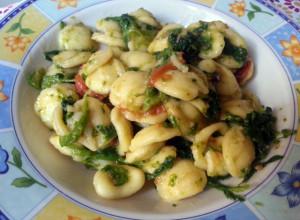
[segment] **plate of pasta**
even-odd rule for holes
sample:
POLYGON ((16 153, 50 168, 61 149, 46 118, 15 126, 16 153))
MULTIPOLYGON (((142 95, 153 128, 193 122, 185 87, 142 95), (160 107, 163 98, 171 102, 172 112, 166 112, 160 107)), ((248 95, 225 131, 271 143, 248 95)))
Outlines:
POLYGON ((250 29, 237 21, 217 11, 186 1, 148 1, 126 0, 105 2, 78 11, 51 26, 35 42, 24 59, 24 68, 17 78, 14 90, 13 121, 17 136, 27 156, 37 169, 52 185, 69 198, 93 210, 118 218, 143 219, 182 219, 198 217, 227 207, 235 202, 242 202, 264 184, 273 174, 289 149, 295 123, 295 102, 290 80, 281 64, 266 43, 250 29))

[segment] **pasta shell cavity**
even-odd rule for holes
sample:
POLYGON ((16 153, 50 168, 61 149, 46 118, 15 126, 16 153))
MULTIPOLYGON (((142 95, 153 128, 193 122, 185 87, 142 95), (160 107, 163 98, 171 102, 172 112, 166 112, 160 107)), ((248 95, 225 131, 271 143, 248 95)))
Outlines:
POLYGON ((91 39, 92 33, 90 29, 85 26, 81 23, 77 23, 79 24, 71 25, 67 25, 60 31, 58 36, 59 46, 61 50, 91 50, 96 47, 95 46, 95 42, 91 39))
POLYGON ((240 98, 241 96, 241 90, 237 81, 234 75, 229 69, 222 65, 218 64, 216 66, 216 71, 218 74, 220 79, 219 80, 216 84, 217 93, 222 96, 232 97, 236 98, 240 98))
POLYGON ((132 111, 142 111, 145 97, 144 94, 147 87, 147 82, 148 74, 144 72, 142 72, 128 71, 119 77, 112 85, 110 94, 109 98, 112 104, 115 106, 132 111))
POLYGON ((195 162, 195 166, 206 170, 207 168, 207 162, 204 156, 205 151, 206 153, 207 148, 207 144, 209 140, 210 137, 217 131, 224 135, 227 130, 228 130, 228 126, 224 123, 223 122, 219 122, 208 126, 203 129, 196 134, 194 142, 192 146, 192 151, 195 162))
POLYGON ((130 166, 126 165, 114 165, 114 166, 119 168, 120 169, 125 170, 124 175, 127 175, 127 180, 124 184, 120 185, 116 185, 113 180, 114 177, 107 172, 102 169, 101 170, 96 172, 94 176, 93 182, 96 193, 100 196, 107 199, 116 199, 125 198, 130 196, 139 191, 143 186, 145 182, 145 176, 143 171, 135 167, 130 166))
POLYGON ((156 81, 154 86, 159 90, 168 95, 182 100, 189 101, 195 98, 199 95, 204 95, 209 93, 208 88, 203 79, 193 72, 189 72, 185 73, 177 70, 172 70, 165 73, 168 77, 161 78, 156 81))
POLYGON ((224 37, 220 32, 211 30, 212 31, 207 31, 203 33, 204 37, 211 39, 211 43, 210 48, 206 50, 202 50, 199 54, 199 58, 200 57, 204 59, 210 59, 215 58, 221 55, 225 45, 224 37))
POLYGON ((140 51, 130 51, 128 52, 124 52, 120 57, 121 61, 128 67, 133 68, 138 68, 139 70, 146 71, 150 70, 155 66, 156 62, 156 61, 155 57, 151 54, 146 52, 140 51))
POLYGON ((89 89, 90 89, 95 92, 106 95, 110 92, 112 84, 113 84, 120 74, 124 71, 124 67, 120 66, 118 65, 122 65, 118 60, 114 59, 112 61, 96 69, 93 73, 88 75, 85 82, 89 89), (117 69, 119 67, 122 69, 117 69), (120 72, 117 71, 122 71, 120 72))
POLYGON ((242 177, 245 171, 251 164, 255 157, 255 153, 254 146, 252 142, 249 137, 245 136, 244 132, 242 127, 236 126, 227 131, 224 137, 222 145, 222 150, 225 164, 228 172, 231 176, 238 177, 242 177))
POLYGON ((195 167, 192 161, 188 160, 179 160, 175 162, 172 168, 168 170, 155 179, 155 183, 158 193, 162 199, 166 201, 166 202, 175 203, 182 199, 184 199, 195 195, 203 191, 205 187, 207 182, 207 178, 205 173, 201 168, 195 167))
POLYGON ((37 98, 34 105, 35 112, 39 115, 41 119, 49 128, 53 128, 54 113, 57 107, 62 105, 61 104, 63 98, 67 97, 71 97, 75 100, 79 98, 78 97, 72 84, 57 84, 49 88, 47 88, 41 91, 41 92, 37 98))
POLYGON ((169 116, 173 117, 173 120, 175 120, 176 125, 180 131, 183 135, 190 135, 196 131, 198 127, 201 124, 201 116, 197 108, 188 102, 181 101, 177 101, 173 99, 169 101, 164 105, 169 116))
POLYGON ((91 55, 87 63, 84 64, 80 72, 84 75, 87 76, 91 74, 95 71, 100 67, 109 62, 113 57, 113 52, 110 47, 105 50, 101 50, 96 52, 91 55))

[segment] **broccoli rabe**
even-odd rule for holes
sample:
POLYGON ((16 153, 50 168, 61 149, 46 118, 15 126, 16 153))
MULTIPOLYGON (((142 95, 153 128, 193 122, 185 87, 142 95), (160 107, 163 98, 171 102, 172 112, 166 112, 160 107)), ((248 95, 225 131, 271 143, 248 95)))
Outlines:
POLYGON ((143 105, 143 110, 146 111, 150 110, 153 107, 161 103, 166 99, 166 95, 155 88, 154 87, 150 87, 146 89, 145 93, 145 97, 143 105))
POLYGON ((119 186, 124 185, 127 181, 128 183, 128 170, 120 166, 114 165, 109 165, 111 164, 107 165, 103 168, 101 170, 105 172, 111 177, 112 181, 115 186, 119 186))
POLYGON ((225 38, 225 46, 223 52, 224 54, 232 56, 238 63, 244 63, 246 61, 248 54, 248 53, 247 49, 241 47, 237 47, 233 45, 230 41, 225 38))
POLYGON ((99 132, 102 136, 104 142, 107 143, 116 137, 117 137, 117 134, 115 129, 113 125, 103 126, 105 125, 97 125, 96 128, 97 132, 99 132))
POLYGON ((176 147, 177 156, 180 158, 185 159, 193 159, 193 155, 191 149, 192 142, 189 141, 181 137, 175 137, 167 141, 166 145, 170 145, 176 147))
POLYGON ((85 99, 83 105, 82 110, 82 114, 79 120, 75 122, 74 128, 67 134, 63 136, 61 136, 59 140, 61 146, 68 146, 74 144, 79 138, 83 132, 85 128, 88 121, 88 104, 87 99, 85 99))
POLYGON ((173 167, 175 159, 174 157, 167 157, 163 163, 154 171, 155 172, 151 174, 147 173, 146 176, 146 178, 149 180, 153 179, 157 177, 167 170, 173 167))
POLYGON ((207 102, 209 107, 208 108, 205 114, 205 117, 210 121, 214 121, 218 119, 219 115, 221 110, 220 103, 218 95, 215 91, 211 90, 210 90, 207 96, 202 99, 207 102))
POLYGON ((122 31, 123 39, 127 46, 130 50, 146 50, 148 46, 155 36, 158 31, 159 30, 155 27, 150 25, 139 21, 134 17, 127 14, 124 14, 118 17, 109 17, 105 19, 107 20, 111 20, 116 21, 119 25, 122 31))
POLYGON ((65 76, 65 75, 61 73, 58 73, 54 75, 45 75, 42 80, 41 87, 43 89, 48 88, 55 84, 62 83, 74 83, 74 79, 70 79, 65 76))
POLYGON ((181 29, 177 29, 171 32, 168 38, 168 42, 172 50, 177 52, 178 51, 183 52, 183 57, 187 63, 194 63, 198 61, 199 60, 199 56, 198 55, 201 50, 206 50, 210 48, 211 46, 211 39, 204 34, 203 34, 207 28, 205 28, 205 24, 204 26, 200 26, 200 27, 190 31, 182 31, 181 29))
POLYGON ((43 77, 45 76, 46 72, 47 71, 43 68, 40 69, 35 71, 28 76, 27 81, 29 85, 36 89, 39 89, 40 90, 42 86, 43 77))

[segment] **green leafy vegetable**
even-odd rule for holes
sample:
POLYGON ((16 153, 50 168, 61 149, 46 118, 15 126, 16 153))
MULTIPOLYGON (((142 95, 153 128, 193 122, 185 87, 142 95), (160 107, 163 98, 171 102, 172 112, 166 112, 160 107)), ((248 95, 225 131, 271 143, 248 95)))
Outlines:
POLYGON ((160 167, 156 169, 153 174, 146 173, 146 178, 149 180, 153 179, 157 177, 167 170, 173 167, 175 158, 170 156, 168 157, 167 157, 163 163, 159 166, 160 167))
POLYGON ((240 117, 235 115, 230 114, 226 114, 224 120, 226 123, 230 124, 234 124, 243 125, 244 121, 243 118, 240 117))
POLYGON ((244 173, 244 177, 242 183, 245 182, 246 182, 256 173, 257 169, 257 167, 261 167, 262 168, 269 164, 282 159, 284 157, 281 155, 276 155, 265 161, 259 161, 255 160, 248 169, 246 169, 244 173))
POLYGON ((177 176, 176 174, 172 174, 170 177, 168 184, 169 186, 174 187, 176 185, 176 181, 178 177, 177 176))
POLYGON ((170 58, 173 53, 172 49, 170 48, 166 48, 163 50, 155 53, 156 60, 157 60, 159 64, 158 66, 162 66, 166 64, 170 58))
POLYGON ((65 123, 67 119, 73 115, 73 112, 68 113, 67 111, 67 107, 70 105, 73 105, 74 104, 76 100, 71 96, 67 96, 69 97, 64 97, 62 100, 61 104, 63 112, 63 119, 65 123))
POLYGON ((62 136, 59 139, 61 147, 62 146, 68 146, 74 144, 79 138, 83 132, 85 128, 88 121, 88 103, 86 98, 85 97, 82 109, 82 114, 79 120, 75 122, 74 128, 69 132, 69 134, 62 136))
POLYGON ((51 61, 52 61, 53 57, 58 54, 59 54, 60 51, 58 50, 51 50, 53 51, 48 51, 44 52, 44 56, 46 60, 51 61))
POLYGON ((247 49, 241 47, 237 47, 232 44, 229 40, 225 39, 225 46, 223 52, 224 54, 232 56, 236 61, 240 63, 244 63, 246 61, 248 54, 248 53, 247 49))
POLYGON ((61 31, 63 28, 64 30, 65 25, 66 27, 67 25, 65 22, 61 21, 59 26, 60 26, 61 31))
POLYGON ((145 92, 145 97, 143 105, 143 110, 146 111, 150 110, 153 107, 161 103, 166 99, 166 95, 155 88, 153 87, 148 87, 145 92))
POLYGON ((141 70, 137 67, 130 67, 126 70, 131 71, 138 71, 141 70))
POLYGON ((27 79, 28 84, 33 87, 33 88, 38 89, 40 90, 42 85, 42 81, 45 74, 46 74, 46 70, 43 68, 40 69, 30 74, 28 78, 27 79))
POLYGON ((128 176, 128 171, 127 169, 120 166, 112 165, 107 165, 101 170, 109 174, 112 179, 113 183, 115 186, 119 186, 123 185, 127 182, 128 182, 129 177, 128 176))
POLYGON ((176 147, 177 156, 180 158, 185 159, 193 159, 193 155, 191 149, 192 142, 191 142, 187 140, 182 137, 175 137, 167 141, 166 145, 170 145, 176 147))
POLYGON ((168 119, 173 128, 178 128, 178 130, 180 126, 179 125, 177 120, 175 116, 171 115, 170 116, 169 114, 168 119))
POLYGON ((207 28, 207 23, 206 25, 202 25, 197 28, 193 30, 182 33, 181 29, 177 29, 171 32, 168 38, 168 42, 170 46, 170 48, 174 51, 183 52, 183 57, 186 61, 188 63, 194 63, 198 61, 199 59, 198 55, 201 50, 206 50, 210 48, 211 46, 211 38, 207 36, 206 37, 205 31, 207 28))
POLYGON ((118 17, 109 17, 105 19, 107 20, 111 20, 116 21, 119 25, 122 31, 123 39, 127 46, 130 41, 131 47, 132 47, 136 50, 143 49, 147 48, 150 43, 153 39, 158 31, 159 30, 155 27, 150 25, 139 21, 134 17, 127 14, 124 14, 118 17))
POLYGON ((249 187, 249 185, 245 185, 231 186, 226 185, 220 182, 218 178, 210 177, 208 177, 208 179, 207 186, 210 188, 214 188, 223 192, 225 196, 229 199, 235 200, 238 201, 245 201, 245 198, 241 195, 240 195, 236 193, 242 192, 248 189, 249 187))
POLYGON ((276 138, 276 134, 275 125, 276 119, 273 115, 272 113, 272 109, 270 107, 266 107, 264 110, 260 111, 254 111, 250 113, 248 113, 244 121, 244 125, 243 126, 246 134, 250 137, 253 142, 255 146, 255 157, 258 161, 264 159, 268 154, 270 150, 270 146, 276 138))
POLYGON ((207 102, 209 106, 205 114, 205 117, 210 121, 214 121, 218 119, 221 109, 219 101, 219 98, 216 92, 212 90, 210 90, 207 96, 202 99, 207 102))
POLYGON ((55 84, 62 83, 72 83, 75 81, 72 79, 67 79, 64 74, 60 73, 58 73, 54 75, 45 75, 42 80, 41 87, 43 89, 48 88, 55 84))
POLYGON ((105 125, 98 125, 97 124, 96 129, 99 133, 101 133, 102 136, 105 143, 106 143, 111 140, 115 138, 116 136, 117 138, 117 134, 115 129, 113 125, 103 126, 105 125))

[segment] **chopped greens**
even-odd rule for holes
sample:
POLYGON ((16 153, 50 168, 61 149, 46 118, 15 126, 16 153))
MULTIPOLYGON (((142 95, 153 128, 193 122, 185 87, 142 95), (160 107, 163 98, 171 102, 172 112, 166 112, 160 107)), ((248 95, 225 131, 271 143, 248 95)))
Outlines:
POLYGON ((113 125, 106 125, 108 126, 102 125, 98 125, 97 124, 96 129, 102 136, 105 143, 109 142, 110 141, 116 137, 117 137, 117 134, 115 129, 113 125))
POLYGON ((68 114, 67 109, 68 105, 72 105, 74 104, 76 100, 71 96, 67 96, 69 97, 64 97, 62 100, 61 104, 63 112, 63 119, 65 123, 66 121, 73 113, 68 114))
POLYGON ((242 182, 247 182, 256 172, 258 170, 257 167, 263 168, 267 165, 276 161, 280 160, 285 156, 279 155, 274 155, 269 159, 265 161, 259 161, 255 160, 251 165, 249 168, 244 171, 244 177, 242 182))
POLYGON ((163 163, 153 172, 155 173, 149 174, 151 173, 146 173, 146 178, 149 180, 153 179, 157 177, 167 170, 173 167, 174 162, 175 158, 170 156, 168 157, 167 157, 163 163))
POLYGON ((167 96, 166 95, 155 88, 153 87, 148 87, 145 92, 145 97, 143 105, 143 109, 145 112, 149 110, 153 107, 161 103, 165 100, 167 96))
POLYGON ((168 184, 169 186, 174 187, 176 185, 176 181, 178 177, 177 176, 176 174, 172 174, 170 177, 168 184))
POLYGON ((199 60, 199 56, 198 55, 201 50, 206 50, 210 48, 211 46, 211 39, 204 34, 206 29, 204 24, 204 26, 200 26, 200 27, 193 30, 183 33, 182 34, 181 29, 177 29, 171 32, 168 38, 168 42, 172 50, 178 52, 183 52, 183 57, 186 61, 188 63, 194 63, 198 61, 199 60))
POLYGON ((82 115, 79 120, 75 122, 74 128, 66 135, 62 136, 60 136, 59 141, 60 141, 60 145, 64 147, 64 146, 68 146, 74 144, 79 138, 83 132, 85 128, 88 121, 88 103, 86 98, 85 97, 82 109, 82 115))
POLYGON ((127 169, 120 166, 114 165, 106 165, 105 167, 100 170, 103 171, 107 173, 111 178, 115 186, 119 186, 123 185, 127 182, 128 182, 129 177, 128 176, 128 171, 127 169))
POLYGON ((41 87, 43 89, 48 88, 55 84, 64 83, 72 83, 75 81, 72 79, 67 79, 64 74, 60 73, 58 73, 54 75, 45 75, 42 80, 41 87))
POLYGON ((218 178, 210 177, 208 177, 207 187, 212 188, 222 191, 227 198, 230 199, 237 201, 245 201, 245 200, 244 196, 237 194, 246 190, 249 188, 249 185, 245 184, 246 185, 230 186, 226 185, 220 182, 218 178))
POLYGON ((159 30, 155 27, 150 25, 139 21, 134 17, 127 14, 124 14, 118 17, 109 17, 105 19, 108 20, 112 20, 118 23, 122 31, 123 39, 127 46, 129 47, 129 41, 133 48, 131 49, 137 50, 147 48, 150 43, 153 39, 158 31, 159 30))
POLYGON ((44 68, 40 68, 40 69, 30 74, 28 78, 27 79, 28 84, 33 87, 33 88, 38 89, 40 90, 42 86, 42 82, 44 75, 45 77, 46 71, 44 68))
POLYGON ((157 60, 159 64, 158 66, 162 66, 166 64, 170 58, 173 53, 172 49, 170 48, 166 48, 163 50, 155 53, 156 60, 157 60))
POLYGON ((191 149, 192 142, 191 142, 187 140, 182 137, 175 137, 169 140, 168 140, 166 144, 169 145, 176 147, 177 156, 183 159, 193 159, 193 155, 191 149))
POLYGON ((255 159, 247 170, 244 171, 244 177, 243 182, 248 181, 254 174, 258 170, 255 168, 259 167, 263 168, 268 164, 278 160, 282 159, 283 156, 278 155, 271 157, 268 161, 263 161, 269 153, 271 149, 271 145, 278 142, 282 138, 286 138, 292 135, 296 132, 289 129, 284 129, 278 133, 275 128, 276 118, 273 116, 271 107, 267 107, 259 111, 254 111, 247 114, 245 119, 243 119, 238 116, 227 114, 223 120, 229 124, 237 124, 243 127, 246 134, 251 139, 254 144, 255 148, 255 159))
POLYGON ((241 47, 237 47, 233 45, 230 41, 225 38, 225 46, 223 52, 224 54, 232 56, 238 63, 244 63, 246 61, 248 54, 248 53, 247 49, 241 47))
POLYGON ((51 50, 53 51, 48 51, 44 52, 44 56, 46 60, 51 61, 52 61, 53 57, 58 54, 59 54, 60 51, 58 50, 51 50))
POLYGON ((219 98, 216 92, 212 90, 210 90, 207 96, 202 99, 207 102, 209 106, 205 114, 205 117, 210 121, 214 121, 218 119, 221 109, 219 101, 219 98))

